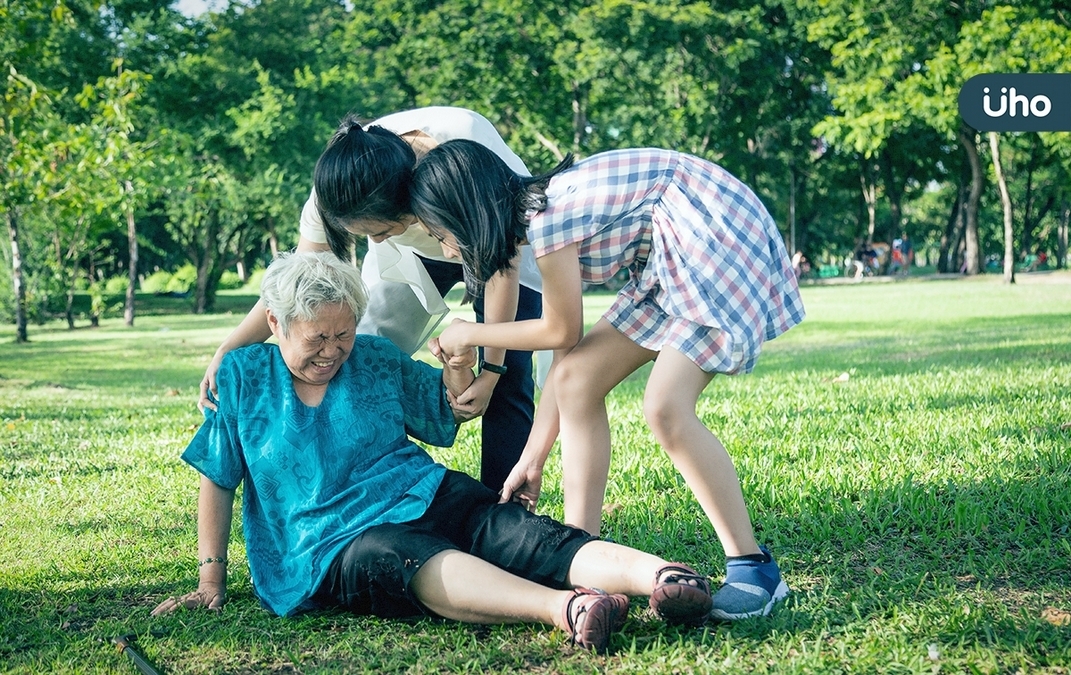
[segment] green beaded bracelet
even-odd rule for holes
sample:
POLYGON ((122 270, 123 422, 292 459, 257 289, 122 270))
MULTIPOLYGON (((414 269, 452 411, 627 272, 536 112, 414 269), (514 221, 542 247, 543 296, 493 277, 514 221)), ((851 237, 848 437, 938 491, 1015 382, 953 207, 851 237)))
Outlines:
POLYGON ((226 566, 228 562, 227 558, 221 557, 210 557, 198 562, 198 567, 201 567, 207 564, 215 563, 220 564, 226 566))

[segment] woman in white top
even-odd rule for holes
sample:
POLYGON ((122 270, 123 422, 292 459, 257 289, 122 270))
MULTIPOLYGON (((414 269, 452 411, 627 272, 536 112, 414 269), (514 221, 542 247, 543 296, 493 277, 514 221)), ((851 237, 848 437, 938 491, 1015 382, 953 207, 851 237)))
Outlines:
MULTIPOLYGON (((348 258, 352 236, 367 236, 369 248, 362 265, 362 276, 369 289, 369 306, 357 332, 385 336, 409 354, 420 348, 448 310, 442 297, 463 278, 463 265, 443 256, 439 242, 422 230, 409 209, 409 184, 416 159, 442 142, 460 138, 475 141, 493 151, 517 173, 530 174, 487 119, 473 111, 449 107, 429 107, 391 114, 363 127, 353 116, 343 121, 317 163, 313 190, 302 211, 297 251, 334 251, 339 257, 348 258)), ((481 353, 481 371, 473 384, 455 403, 470 414, 483 414, 482 432, 481 482, 497 492, 520 456, 531 428, 534 410, 532 352, 488 348, 481 353)), ((477 321, 491 323, 537 318, 541 315, 541 279, 530 252, 526 250, 513 269, 494 278, 474 304, 477 321)), ((260 301, 219 347, 201 382, 200 405, 214 407, 208 392, 216 393, 215 376, 223 356, 230 350, 267 339, 271 335, 260 301)))

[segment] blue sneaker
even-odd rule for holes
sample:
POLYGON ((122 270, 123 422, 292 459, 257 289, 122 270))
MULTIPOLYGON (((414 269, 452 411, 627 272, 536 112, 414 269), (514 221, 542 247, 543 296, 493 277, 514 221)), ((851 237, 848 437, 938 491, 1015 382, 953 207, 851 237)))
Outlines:
POLYGON ((770 561, 762 563, 745 560, 731 560, 727 562, 727 570, 724 583, 713 596, 713 604, 709 616, 714 620, 730 621, 768 615, 776 603, 788 595, 789 590, 781 575, 779 567, 766 547, 760 545, 760 549, 770 561))

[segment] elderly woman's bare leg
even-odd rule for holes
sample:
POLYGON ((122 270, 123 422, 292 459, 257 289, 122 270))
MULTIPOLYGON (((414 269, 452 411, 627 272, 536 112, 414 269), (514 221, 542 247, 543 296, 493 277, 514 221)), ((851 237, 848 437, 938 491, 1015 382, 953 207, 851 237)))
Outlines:
POLYGON ((649 596, 653 590, 657 571, 668 563, 657 556, 621 545, 604 541, 592 541, 580 548, 570 566, 567 582, 570 586, 600 588, 609 593, 620 593, 631 597, 640 596, 649 596))
POLYGON ((446 618, 473 623, 497 623, 538 622, 569 629, 563 623, 562 606, 571 595, 570 591, 554 590, 514 575, 479 558, 457 550, 445 550, 431 557, 413 577, 410 588, 418 600, 433 612, 446 618))
POLYGON ((574 556, 566 582, 574 586, 587 586, 603 589, 609 593, 619 593, 631 596, 650 596, 649 605, 656 615, 671 623, 695 624, 703 621, 711 605, 711 589, 709 579, 685 564, 668 562, 656 556, 635 549, 604 541, 592 541, 580 549, 574 556))

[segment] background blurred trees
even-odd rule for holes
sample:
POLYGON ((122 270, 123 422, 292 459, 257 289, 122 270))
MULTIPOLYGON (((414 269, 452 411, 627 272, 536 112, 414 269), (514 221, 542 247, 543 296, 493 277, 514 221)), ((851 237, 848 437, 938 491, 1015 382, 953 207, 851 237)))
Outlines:
POLYGON ((1012 266, 1025 255, 1046 254, 1063 266, 1071 207, 1071 144, 1066 133, 980 135, 959 121, 956 104, 959 87, 980 72, 1071 72, 1071 3, 1030 0, 943 2, 936 0, 727 0, 719 2, 592 0, 534 3, 511 0, 238 0, 197 17, 181 16, 167 0, 0 0, 0 65, 4 81, 0 147, 0 201, 7 237, 0 280, 0 318, 20 325, 53 315, 97 317, 113 292, 126 291, 126 321, 134 321, 133 293, 155 275, 187 270, 192 311, 209 311, 226 274, 243 281, 250 270, 296 242, 299 211, 310 190, 312 166, 338 120, 350 111, 367 118, 422 105, 460 105, 485 114, 534 171, 547 169, 569 151, 581 156, 616 147, 649 145, 675 148, 715 160, 756 188, 781 225, 787 244, 835 273, 859 241, 891 241, 906 232, 931 269, 977 273, 993 258, 1012 266), (71 299, 83 290, 93 299, 88 309, 77 310, 71 299))

